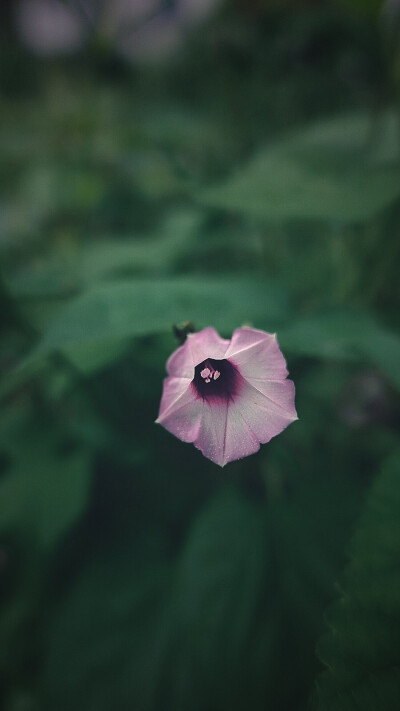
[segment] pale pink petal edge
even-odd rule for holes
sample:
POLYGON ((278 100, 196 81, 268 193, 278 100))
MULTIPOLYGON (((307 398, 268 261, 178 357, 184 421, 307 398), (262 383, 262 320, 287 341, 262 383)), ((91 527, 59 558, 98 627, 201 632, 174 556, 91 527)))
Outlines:
POLYGON ((186 377, 193 378, 195 367, 206 359, 210 358, 219 360, 225 358, 225 354, 230 343, 229 340, 221 338, 215 329, 210 326, 196 333, 189 334, 184 344, 171 354, 166 365, 168 374, 180 377, 186 377))
POLYGON ((248 378, 252 377, 267 380, 283 380, 288 376, 288 372, 285 359, 280 349, 276 335, 255 329, 244 327, 234 331, 229 347, 226 352, 225 357, 235 364, 243 377, 248 378))

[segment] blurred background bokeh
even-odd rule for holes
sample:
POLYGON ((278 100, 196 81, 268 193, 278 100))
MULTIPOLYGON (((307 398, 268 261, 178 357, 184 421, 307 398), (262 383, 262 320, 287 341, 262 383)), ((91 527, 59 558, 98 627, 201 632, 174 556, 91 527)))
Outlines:
POLYGON ((0 708, 5 711, 316 711, 394 711, 400 707, 400 332, 400 102, 400 0, 2 0, 0 14, 0 398, 0 708), (220 468, 155 424, 167 357, 178 344, 172 327, 189 319, 199 329, 212 324, 225 338, 244 323, 277 334, 296 388, 299 420, 253 457, 220 468))

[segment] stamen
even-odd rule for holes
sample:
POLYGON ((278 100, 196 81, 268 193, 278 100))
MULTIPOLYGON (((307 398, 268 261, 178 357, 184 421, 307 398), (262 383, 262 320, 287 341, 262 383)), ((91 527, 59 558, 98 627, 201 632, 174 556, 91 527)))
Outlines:
POLYGON ((211 399, 227 400, 233 397, 238 393, 240 386, 240 375, 236 367, 227 359, 216 359, 208 358, 195 367, 195 372, 192 385, 199 397, 211 401, 211 399))

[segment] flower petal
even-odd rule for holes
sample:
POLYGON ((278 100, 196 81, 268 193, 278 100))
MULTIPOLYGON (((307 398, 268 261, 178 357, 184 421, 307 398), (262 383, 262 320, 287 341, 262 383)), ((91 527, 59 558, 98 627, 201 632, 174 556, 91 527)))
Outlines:
POLYGON ((189 381, 189 386, 185 379, 175 378, 167 378, 164 385, 164 392, 167 387, 172 400, 168 406, 168 398, 162 402, 159 416, 156 421, 166 429, 184 442, 192 442, 197 438, 200 427, 203 408, 203 400, 197 397, 189 381), (174 400, 174 387, 178 392, 178 386, 177 382, 169 383, 169 381, 177 381, 179 380, 185 381, 185 388, 179 397, 174 400))
POLYGON ((230 342, 220 337, 213 327, 209 327, 199 332, 189 334, 184 344, 177 349, 170 357, 167 362, 167 372, 171 375, 193 378, 194 374, 194 368, 208 358, 217 359, 223 359, 230 342))
POLYGON ((188 346, 188 340, 186 340, 184 344, 176 349, 171 355, 167 361, 166 368, 169 375, 179 377, 188 378, 192 379, 194 375, 194 366, 192 354, 188 346))
POLYGON ((251 378, 247 378, 248 383, 264 395, 268 402, 267 406, 280 414, 286 415, 291 421, 298 420, 294 402, 295 398, 295 387, 293 381, 288 379, 280 381, 275 381, 251 378))
POLYGON ((284 380, 288 374, 285 358, 279 348, 276 336, 259 330, 245 327, 234 331, 229 347, 226 352, 225 357, 231 361, 239 370, 242 376, 246 378, 252 377, 267 380, 284 380))
POLYGON ((198 435, 194 442, 195 446, 208 458, 222 467, 230 461, 242 458, 257 451, 260 446, 259 441, 243 419, 240 412, 240 405, 232 400, 209 403, 205 400, 201 419, 201 424, 198 435))
POLYGON ((270 391, 270 395, 275 397, 276 401, 261 392, 250 383, 245 380, 241 389, 240 396, 237 401, 237 405, 243 418, 260 443, 264 444, 282 431, 292 422, 297 419, 297 417, 292 399, 294 396, 294 387, 292 381, 287 381, 280 383, 274 383, 270 391), (277 398, 282 398, 281 402, 277 398))
POLYGON ((165 378, 163 385, 163 389, 159 413, 159 418, 164 416, 186 392, 190 385, 191 380, 189 378, 185 378, 170 376, 172 377, 165 378))

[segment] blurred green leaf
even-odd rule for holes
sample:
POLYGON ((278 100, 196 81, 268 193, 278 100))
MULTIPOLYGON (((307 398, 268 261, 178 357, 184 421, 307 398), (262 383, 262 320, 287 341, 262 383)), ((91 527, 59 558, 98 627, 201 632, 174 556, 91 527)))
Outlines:
POLYGON ((174 278, 136 279, 130 282, 113 282, 93 287, 58 311, 49 325, 37 347, 12 370, 0 388, 0 398, 4 396, 40 371, 45 362, 43 357, 60 350, 77 370, 85 374, 94 373, 123 354, 130 337, 136 337, 171 331, 173 325, 189 320, 194 321, 198 329, 212 324, 226 334, 245 323, 264 326, 271 331, 286 320, 290 309, 288 294, 282 286, 275 282, 264 282, 234 277, 213 278, 194 276, 190 278, 174 278))
POLYGON ((279 341, 285 351, 300 355, 337 360, 349 360, 364 361, 379 368, 391 384, 400 390, 400 375, 398 365, 400 361, 400 337, 381 326, 366 311, 346 311, 328 312, 301 319, 293 325, 283 328, 279 333, 279 341))
POLYGON ((271 329, 287 317, 289 308, 287 296, 283 288, 276 284, 248 280, 240 278, 227 278, 213 279, 194 275, 192 278, 161 279, 146 280, 141 278, 129 283, 112 283, 89 290, 60 312, 45 334, 38 348, 38 354, 61 348, 135 336, 140 336, 168 330, 175 324, 190 320, 194 321, 198 328, 211 325, 225 333, 245 323, 264 324, 271 329))
POLYGON ((340 583, 340 598, 331 609, 328 616, 329 629, 319 646, 319 655, 327 668, 316 682, 314 704, 317 711, 378 711, 398 708, 400 704, 400 522, 399 514, 400 500, 400 452, 396 451, 384 465, 370 492, 352 542, 350 560, 340 583))
POLYGON ((400 196, 400 168, 396 159, 398 148, 396 117, 394 113, 382 116, 375 126, 372 118, 363 112, 353 115, 336 117, 297 131, 259 153, 246 165, 224 184, 207 189, 201 197, 205 204, 277 221, 302 218, 331 220, 335 222, 358 222, 368 220, 400 196))
POLYGON ((83 512, 87 504, 90 480, 89 456, 87 452, 77 449, 65 450, 65 435, 48 422, 32 421, 18 409, 5 411, 0 424, 0 452, 8 465, 0 480, 0 526, 1 552, 4 557, 4 543, 9 545, 9 552, 3 561, 5 570, 11 569, 10 579, 3 582, 5 596, 0 609, 0 661, 2 672, 13 675, 17 669, 25 664, 25 655, 29 656, 38 640, 33 632, 34 623, 39 613, 43 584, 48 574, 48 565, 57 543, 83 512))
POLYGON ((273 708, 278 709, 294 708, 295 701, 303 695, 315 672, 314 646, 322 626, 322 615, 328 600, 332 599, 335 576, 342 562, 342 547, 357 508, 358 487, 341 477, 302 476, 289 484, 290 477, 295 475, 290 457, 283 467, 275 455, 264 460, 267 485, 267 500, 264 504, 248 501, 229 488, 222 491, 201 511, 190 532, 178 566, 175 591, 177 610, 177 632, 179 643, 176 673, 177 698, 173 708, 198 710, 215 706, 220 709, 241 709, 248 705, 255 709, 273 708), (283 688, 279 680, 287 668, 291 674, 283 688), (287 495, 286 486, 294 486, 291 495, 287 495))
POLYGON ((43 678, 41 709, 67 711, 78 708, 87 711, 109 711, 110 707, 125 711, 137 710, 150 711, 163 708, 163 677, 170 658, 170 621, 166 612, 170 581, 170 572, 167 567, 154 565, 145 571, 138 568, 133 559, 116 550, 113 561, 109 557, 102 561, 97 557, 61 602, 50 621, 43 678))
POLYGON ((100 548, 56 603, 49 620, 44 667, 40 688, 43 709, 83 708, 89 711, 108 711, 110 700, 121 710, 153 711, 163 708, 201 710, 214 707, 222 710, 241 709, 247 704, 259 711, 271 705, 278 710, 292 707, 299 694, 304 694, 314 671, 314 644, 321 627, 322 610, 332 595, 333 582, 341 557, 341 541, 346 538, 355 505, 354 488, 341 477, 316 481, 315 477, 300 478, 295 485, 296 496, 287 497, 279 487, 278 477, 273 484, 269 467, 268 504, 249 500, 228 485, 205 504, 192 525, 176 565, 167 566, 148 552, 139 564, 132 542, 100 548), (290 678, 283 689, 279 677, 286 668, 291 668, 290 678), (332 504, 329 517, 325 514, 327 500, 332 504))
MULTIPOLYGON (((254 632, 262 602, 263 587, 268 569, 269 549, 266 523, 263 509, 246 502, 234 490, 223 490, 202 512, 192 527, 178 567, 175 591, 178 615, 177 631, 180 647, 177 659, 177 688, 178 700, 173 707, 199 709, 209 708, 212 702, 219 709, 237 708, 246 701, 251 705, 262 697, 264 676, 259 665, 265 665, 265 674, 268 674, 268 658, 254 658, 254 632), (193 698, 193 689, 198 690, 193 698)), ((267 632, 264 640, 265 646, 264 653, 270 655, 272 651, 273 634, 267 632)), ((271 615, 265 610, 272 632, 275 628, 271 615)))
POLYGON ((2 381, 0 384, 0 398, 3 399, 9 395, 12 391, 31 378, 35 376, 46 368, 48 362, 37 358, 35 353, 32 354, 22 359, 20 363, 12 369, 2 381))
POLYGON ((0 513, 0 531, 22 534, 29 540, 43 550, 50 550, 55 542, 77 518, 86 506, 90 480, 90 474, 88 454, 84 451, 63 452, 58 449, 62 444, 62 436, 47 426, 42 428, 26 423, 11 432, 8 423, 0 431, 0 445, 10 458, 11 467, 0 480, 0 497, 2 501, 0 513))
POLYGON ((354 10, 364 15, 376 15, 382 8, 384 4, 384 0, 335 0, 337 3, 342 5, 354 11, 354 10))
POLYGON ((129 343, 125 339, 119 340, 102 341, 95 343, 85 343, 81 346, 77 346, 63 349, 63 352, 68 361, 73 365, 76 370, 85 375, 90 375, 95 373, 112 362, 116 362, 127 350, 129 343))
POLYGON ((327 604, 333 597, 335 579, 343 564, 343 549, 348 539, 350 530, 359 509, 360 488, 358 483, 346 474, 338 475, 337 471, 332 473, 326 464, 321 471, 308 472, 309 465, 301 466, 301 457, 296 465, 290 461, 291 457, 284 445, 278 445, 273 453, 266 454, 263 472, 268 494, 268 513, 272 550, 272 567, 267 574, 269 603, 278 622, 273 652, 269 664, 277 670, 270 683, 271 705, 275 697, 280 699, 279 709, 296 708, 297 700, 307 694, 316 672, 315 645, 322 630, 323 614, 327 604), (290 671, 286 684, 282 687, 278 680, 283 670, 290 671))
POLYGON ((84 285, 93 284, 108 276, 115 276, 118 272, 140 274, 148 272, 152 274, 167 273, 183 254, 189 253, 193 243, 193 238, 201 222, 200 212, 177 210, 167 217, 155 234, 140 238, 96 240, 92 243, 86 243, 78 251, 75 268, 84 285))
POLYGON ((174 210, 163 221, 158 229, 146 236, 132 235, 78 241, 66 239, 65 244, 57 244, 53 250, 48 250, 39 260, 36 255, 7 274, 4 281, 9 292, 17 299, 46 299, 57 297, 68 297, 75 294, 79 290, 111 278, 115 280, 118 276, 135 275, 148 273, 152 275, 168 273, 179 259, 190 254, 203 216, 196 210, 174 210))

